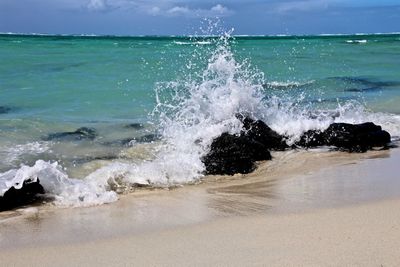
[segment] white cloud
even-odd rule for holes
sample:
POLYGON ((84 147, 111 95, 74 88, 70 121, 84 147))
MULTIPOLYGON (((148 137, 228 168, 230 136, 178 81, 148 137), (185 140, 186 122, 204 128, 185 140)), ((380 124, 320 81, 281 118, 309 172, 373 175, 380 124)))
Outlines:
POLYGON ((155 16, 160 14, 161 10, 158 6, 153 6, 155 7, 151 7, 148 11, 149 14, 155 16))
POLYGON ((330 0, 302 0, 298 1, 294 0, 290 1, 278 3, 274 5, 271 11, 280 13, 284 13, 297 12, 297 11, 302 12, 325 9, 328 8, 330 0))
MULTIPOLYGON (((107 11, 118 10, 116 9, 123 10, 129 10, 134 9, 139 10, 141 7, 146 6, 146 2, 144 2, 141 0, 89 0, 86 5, 85 8, 90 11, 98 11, 102 12, 107 11)), ((75 0, 68 0, 71 1, 77 1, 75 0)))
MULTIPOLYGON (((190 4, 200 4, 199 0, 194 1, 172 0, 85 0, 87 1, 83 8, 93 12, 102 12, 116 10, 134 11, 154 16, 177 17, 199 18, 208 17, 223 17, 231 15, 235 12, 222 4, 217 4, 212 6, 206 7, 204 3, 201 7, 191 7, 190 4)), ((71 3, 79 0, 68 0, 71 3)), ((66 0, 59 0, 62 1, 68 1, 66 0)))
POLYGON ((217 4, 210 9, 210 13, 214 15, 228 16, 233 14, 235 12, 232 10, 227 8, 227 7, 220 5, 222 4, 217 4))
POLYGON ((186 7, 176 6, 174 7, 169 9, 165 12, 169 15, 176 16, 184 15, 188 15, 193 12, 193 11, 186 7))
POLYGON ((108 9, 109 7, 106 1, 107 0, 90 0, 87 4, 86 6, 88 10, 93 11, 104 11, 108 9))
POLYGON ((229 11, 228 9, 220 4, 216 4, 218 5, 212 7, 211 10, 212 12, 223 13, 228 13, 229 11))
POLYGON ((175 6, 166 10, 164 13, 160 13, 160 15, 173 16, 197 17, 215 17, 219 16, 220 17, 232 15, 234 12, 226 7, 222 6, 221 4, 217 4, 217 5, 210 7, 212 8, 206 9, 202 8, 192 9, 186 6, 175 6))

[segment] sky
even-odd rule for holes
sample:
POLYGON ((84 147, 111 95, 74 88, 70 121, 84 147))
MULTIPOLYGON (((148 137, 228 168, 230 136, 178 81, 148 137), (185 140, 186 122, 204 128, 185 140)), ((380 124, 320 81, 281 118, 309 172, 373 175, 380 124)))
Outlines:
POLYGON ((400 0, 228 0, 213 1, 209 0, 57 0, 0 0, 0 32, 28 33, 67 34, 128 35, 182 35, 205 34, 214 33, 205 30, 208 21, 218 18, 225 29, 233 29, 233 34, 240 35, 273 35, 277 34, 300 35, 306 34, 369 33, 400 32, 400 0))

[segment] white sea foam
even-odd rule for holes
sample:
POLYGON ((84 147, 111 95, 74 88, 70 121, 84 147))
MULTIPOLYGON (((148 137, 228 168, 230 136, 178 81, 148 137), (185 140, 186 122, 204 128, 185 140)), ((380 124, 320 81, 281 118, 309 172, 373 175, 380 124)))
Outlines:
POLYGON ((32 166, 23 165, 17 169, 12 169, 6 172, 0 174, 0 196, 3 196, 6 191, 12 187, 20 189, 25 181, 35 182, 39 179, 40 183, 43 187, 47 195, 51 196, 55 198, 55 204, 66 206, 86 206, 107 203, 117 200, 117 196, 115 192, 107 191, 107 183, 99 183, 97 181, 86 179, 87 180, 70 179, 67 175, 56 162, 52 163, 39 160, 32 166))
POLYGON ((222 40, 217 50, 213 52, 208 60, 208 66, 201 74, 199 78, 159 84, 156 89, 157 105, 154 111, 160 118, 160 126, 163 137, 163 141, 159 148, 155 159, 137 164, 115 162, 92 173, 82 180, 70 179, 59 167, 55 162, 51 164, 43 161, 37 161, 33 167, 26 166, 1 174, 0 178, 3 182, 0 187, 3 192, 12 186, 21 185, 24 180, 40 178, 45 190, 56 197, 56 204, 79 206, 112 201, 116 198, 115 193, 106 191, 121 185, 140 184, 159 186, 167 186, 197 181, 203 174, 204 166, 200 158, 208 151, 210 144, 215 137, 226 131, 237 134, 241 128, 241 124, 234 115, 238 113, 255 114, 262 114, 262 83, 252 83, 257 75, 249 71, 245 64, 235 61, 233 54, 226 44, 226 40, 222 40), (173 95, 170 99, 164 95, 173 95))
POLYGON ((208 151, 213 138, 226 131, 237 134, 241 128, 241 124, 235 116, 236 113, 261 114, 264 107, 262 103, 262 82, 252 83, 260 75, 251 73, 244 63, 240 63, 235 60, 232 52, 226 44, 226 40, 221 39, 217 50, 212 52, 208 59, 208 64, 204 71, 199 74, 196 79, 190 79, 158 84, 156 90, 157 105, 154 112, 159 118, 160 129, 163 137, 163 142, 158 149, 158 153, 155 159, 141 164, 117 163, 104 167, 89 175, 89 179, 98 179, 95 177, 107 177, 112 180, 124 183, 164 186, 195 182, 203 175, 204 166, 200 158, 208 151))
POLYGON ((179 41, 175 41, 172 43, 179 45, 189 45, 192 43, 190 42, 185 42, 179 41))
MULTIPOLYGON (((276 96, 265 97, 263 87, 265 81, 262 73, 251 69, 247 63, 236 61, 226 39, 222 38, 219 44, 209 57, 207 67, 197 75, 193 75, 186 79, 163 83, 159 83, 156 87, 156 99, 157 103, 154 113, 160 117, 160 128, 163 139, 155 159, 138 164, 122 163, 115 162, 96 171, 86 178, 94 180, 104 179, 118 185, 140 184, 158 186, 167 186, 195 182, 203 176, 204 167, 200 158, 208 152, 213 139, 224 132, 239 133, 241 129, 241 122, 234 116, 239 113, 245 114, 257 119, 262 119, 276 131, 289 137, 288 143, 292 143, 297 140, 303 132, 312 129, 324 129, 334 122, 340 122, 359 123, 367 121, 374 121, 393 133, 400 133, 399 119, 390 114, 373 113, 368 111, 358 102, 349 102, 334 109, 319 113, 315 116, 310 116, 310 107, 298 104, 304 99, 292 99, 288 97, 276 96)), ((284 86, 298 86, 311 83, 314 81, 301 82, 286 82, 284 86)))
POLYGON ((363 44, 367 43, 367 40, 363 39, 364 40, 346 40, 346 43, 352 43, 363 44))
MULTIPOLYGON (((153 113, 159 120, 160 132, 163 138, 156 150, 154 159, 135 163, 116 161, 95 171, 82 179, 70 179, 58 164, 39 160, 32 166, 25 166, 0 174, 0 195, 13 186, 17 188, 22 186, 23 181, 39 179, 48 194, 54 195, 56 205, 81 206, 93 205, 115 201, 117 197, 116 192, 135 184, 155 186, 168 186, 196 182, 203 176, 204 165, 200 159, 209 151, 212 140, 223 132, 240 133, 242 123, 236 118, 236 114, 241 113, 264 121, 273 129, 290 137, 288 142, 293 143, 305 131, 312 129, 325 129, 333 122, 344 122, 357 123, 372 121, 381 125, 393 135, 400 135, 400 117, 389 114, 370 112, 357 102, 348 102, 334 109, 320 112, 315 116, 309 116, 312 107, 301 105, 303 99, 292 99, 288 96, 280 97, 273 95, 266 96, 262 85, 266 85, 263 73, 250 68, 246 61, 237 61, 229 45, 228 37, 222 37, 216 41, 216 49, 211 46, 202 47, 208 51, 204 60, 208 65, 199 73, 191 73, 180 80, 157 84, 155 91, 157 104, 153 113)), ((270 82, 271 85, 290 86, 300 86, 302 83, 289 81, 284 83, 270 82)))
POLYGON ((49 142, 37 141, 33 142, 29 142, 25 144, 14 145, 3 149, 5 152, 5 157, 3 160, 9 163, 10 163, 16 160, 25 154, 38 154, 43 153, 49 150, 51 145, 49 142))
POLYGON ((267 109, 267 113, 264 119, 269 126, 276 131, 281 134, 289 137, 288 143, 291 144, 298 140, 305 131, 318 129, 323 130, 327 128, 331 123, 338 122, 352 123, 355 124, 370 121, 382 126, 383 129, 388 131, 392 136, 400 136, 400 117, 392 114, 372 112, 368 110, 357 101, 349 101, 342 105, 339 104, 335 109, 320 111, 312 116, 310 116, 310 110, 308 106, 297 105, 296 102, 288 101, 282 101, 282 99, 278 97, 271 97, 269 100, 269 108, 267 109))
POLYGON ((174 41, 174 44, 181 45, 208 45, 213 43, 210 41, 198 41, 188 42, 178 41, 174 41))

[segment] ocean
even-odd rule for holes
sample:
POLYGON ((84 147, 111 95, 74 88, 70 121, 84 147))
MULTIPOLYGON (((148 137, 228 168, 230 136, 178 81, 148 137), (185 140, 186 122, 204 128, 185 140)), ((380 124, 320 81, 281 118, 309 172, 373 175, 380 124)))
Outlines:
POLYGON ((339 35, 329 36, 255 36, 163 37, 67 36, 0 34, 0 175, 0 196, 12 186, 21 186, 24 180, 39 179, 51 200, 50 205, 67 206, 89 206, 117 201, 119 195, 132 191, 137 187, 169 187, 202 182, 204 167, 200 158, 209 151, 212 140, 223 132, 238 133, 242 126, 235 115, 241 113, 263 120, 274 130, 290 137, 288 143, 294 143, 308 129, 323 129, 333 122, 359 123, 369 121, 379 124, 392 135, 392 140, 396 143, 400 135, 400 34, 339 35))

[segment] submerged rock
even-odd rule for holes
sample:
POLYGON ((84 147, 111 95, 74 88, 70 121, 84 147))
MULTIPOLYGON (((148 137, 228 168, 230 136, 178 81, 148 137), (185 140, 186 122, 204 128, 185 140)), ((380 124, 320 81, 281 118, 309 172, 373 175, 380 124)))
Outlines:
POLYGON ((0 211, 8 210, 24 205, 29 204, 33 202, 38 200, 38 194, 44 194, 45 192, 43 188, 40 183, 39 178, 35 181, 29 180, 25 180, 21 189, 17 189, 13 186, 6 191, 3 196, 0 196, 0 211))
POLYGON ((10 108, 6 106, 0 106, 0 114, 2 114, 9 113, 11 109, 12 108, 10 108))
POLYGON ((141 136, 131 139, 131 141, 141 143, 148 143, 156 141, 160 139, 162 137, 158 134, 148 134, 141 136))
POLYGON ((365 86, 363 87, 378 88, 387 87, 398 86, 400 85, 400 81, 383 81, 374 79, 370 77, 360 77, 344 76, 341 76, 337 77, 330 77, 327 79, 345 82, 349 84, 357 84, 365 86))
POLYGON ((143 127, 145 126, 141 123, 129 123, 131 124, 126 124, 124 127, 124 128, 135 129, 137 130, 145 128, 143 127))
POLYGON ((376 79, 372 77, 358 77, 345 76, 341 77, 330 77, 326 79, 330 80, 335 81, 345 86, 344 88, 343 88, 345 92, 361 92, 359 93, 367 92, 371 92, 383 90, 387 88, 399 86, 400 84, 398 81, 384 81, 376 79))
POLYGON ((102 156, 90 156, 79 158, 75 158, 70 161, 74 164, 83 164, 94 161, 110 161, 118 159, 119 159, 123 158, 117 155, 104 155, 102 156))
POLYGON ((82 127, 72 132, 62 132, 50 134, 46 137, 42 139, 48 141, 52 141, 56 140, 61 141, 67 141, 88 140, 93 140, 96 138, 97 134, 95 129, 86 127, 82 127))
POLYGON ((130 146, 135 143, 150 143, 155 141, 160 140, 161 136, 158 134, 148 134, 141 136, 137 137, 133 137, 116 140, 104 142, 101 144, 108 146, 108 145, 119 146, 130 146))
POLYGON ((349 88, 344 90, 347 92, 367 92, 378 91, 382 89, 379 87, 365 87, 363 88, 349 88))

